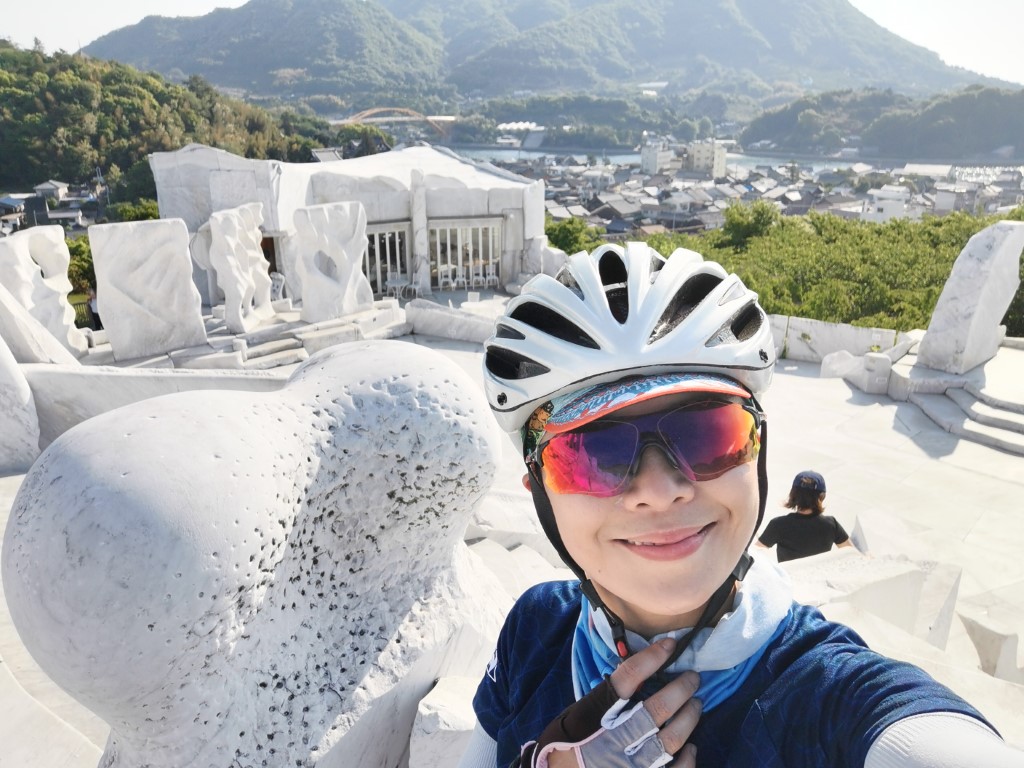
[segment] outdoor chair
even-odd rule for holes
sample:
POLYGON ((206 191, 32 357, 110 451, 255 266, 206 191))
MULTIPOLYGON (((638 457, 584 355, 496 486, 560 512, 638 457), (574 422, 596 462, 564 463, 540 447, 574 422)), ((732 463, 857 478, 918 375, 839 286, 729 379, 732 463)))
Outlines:
POLYGON ((406 290, 410 285, 410 280, 400 272, 394 271, 388 271, 385 286, 385 295, 392 296, 397 299, 403 298, 406 290))

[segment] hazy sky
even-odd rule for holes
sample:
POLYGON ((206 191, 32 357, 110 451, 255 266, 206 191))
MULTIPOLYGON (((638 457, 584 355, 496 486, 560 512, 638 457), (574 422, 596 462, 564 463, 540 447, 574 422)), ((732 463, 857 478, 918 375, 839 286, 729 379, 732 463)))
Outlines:
MULTIPOLYGON (((1020 0, 850 0, 852 4, 879 23, 908 40, 937 52, 945 62, 1024 85, 1024 56, 1020 52, 1020 39, 1024 26, 1024 2, 1020 0)), ((112 30, 135 23, 148 15, 196 16, 205 14, 217 7, 240 7, 246 0, 63 0, 40 3, 22 1, 7 2, 0 17, 0 37, 6 37, 21 47, 30 49, 35 38, 39 39, 48 53, 58 50, 74 51, 112 30)))

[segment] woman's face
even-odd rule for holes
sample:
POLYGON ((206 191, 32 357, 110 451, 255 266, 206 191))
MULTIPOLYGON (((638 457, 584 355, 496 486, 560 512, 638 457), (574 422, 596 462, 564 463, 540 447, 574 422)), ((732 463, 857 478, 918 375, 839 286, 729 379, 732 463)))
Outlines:
MULTIPOLYGON (((575 494, 548 494, 558 528, 567 550, 592 581, 610 608, 633 630, 645 636, 694 625, 707 601, 736 565, 754 533, 759 502, 756 462, 749 461, 712 480, 692 482, 676 468, 658 446, 648 446, 642 453, 634 475, 620 495, 607 498, 575 494)), ((673 406, 672 399, 686 397, 672 395, 618 411, 622 418, 673 406)))

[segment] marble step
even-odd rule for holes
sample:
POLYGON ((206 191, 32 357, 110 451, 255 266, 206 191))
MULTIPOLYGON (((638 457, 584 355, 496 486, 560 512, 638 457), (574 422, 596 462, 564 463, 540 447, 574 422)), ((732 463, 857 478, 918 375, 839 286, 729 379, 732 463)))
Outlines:
POLYGON ((996 406, 977 397, 971 392, 965 389, 954 389, 947 390, 946 396, 955 402, 970 418, 978 423, 1024 434, 1024 414, 1013 410, 1009 410, 996 406))
POLYGON ((944 394, 933 394, 911 393, 909 398, 911 402, 921 408, 924 413, 938 425, 950 433, 972 441, 1014 454, 1024 456, 1024 435, 1016 432, 980 423, 971 419, 958 404, 944 394))

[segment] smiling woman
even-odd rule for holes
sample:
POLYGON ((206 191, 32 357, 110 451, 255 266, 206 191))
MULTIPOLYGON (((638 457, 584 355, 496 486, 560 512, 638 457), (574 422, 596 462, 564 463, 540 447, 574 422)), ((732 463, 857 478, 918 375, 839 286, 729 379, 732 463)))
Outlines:
POLYGON ((542 528, 577 580, 536 585, 521 596, 509 614, 473 703, 479 722, 460 767, 549 766, 682 766, 743 766, 755 765, 938 768, 981 765, 1022 766, 1024 756, 1006 747, 978 711, 919 669, 875 654, 847 627, 827 621, 816 609, 793 602, 788 580, 775 564, 754 562, 747 550, 765 512, 767 421, 758 400, 770 383, 776 354, 766 314, 739 278, 690 251, 677 251, 667 260, 640 242, 573 255, 555 277, 539 275, 509 302, 484 350, 484 387, 496 419, 523 449, 526 478, 542 528))

